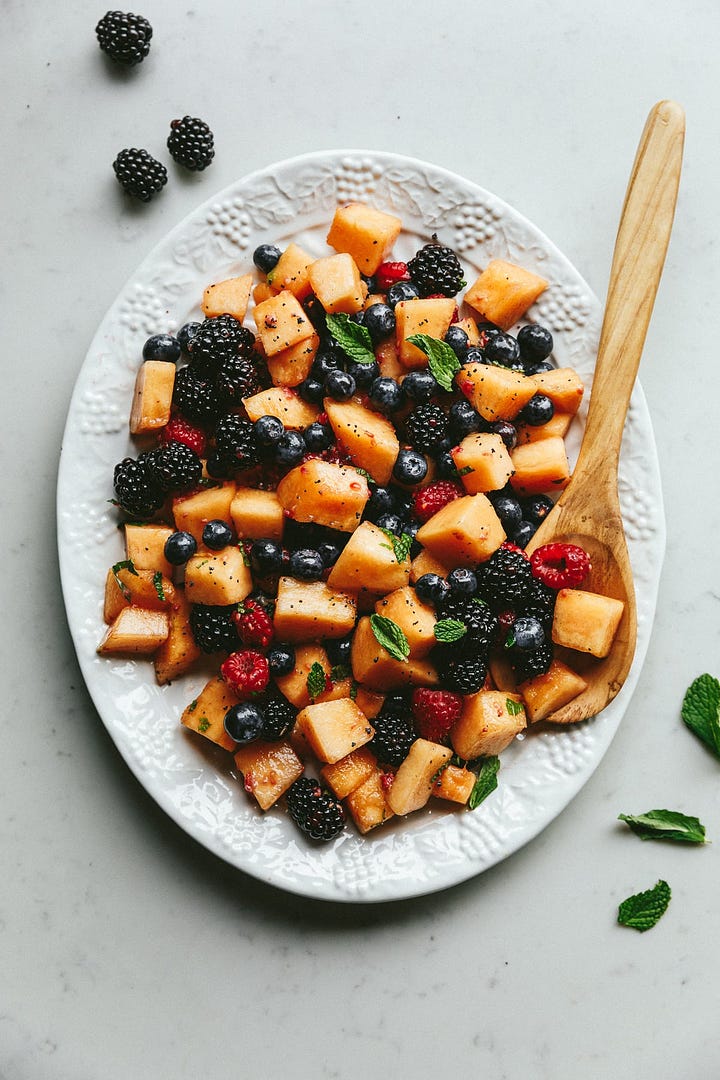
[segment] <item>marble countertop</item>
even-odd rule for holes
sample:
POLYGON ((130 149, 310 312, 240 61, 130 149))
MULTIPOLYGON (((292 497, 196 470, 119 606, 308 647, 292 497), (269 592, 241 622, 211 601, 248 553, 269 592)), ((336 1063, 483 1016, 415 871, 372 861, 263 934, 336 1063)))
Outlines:
POLYGON ((315 3, 262 7, 212 0, 197 6, 152 0, 141 9, 156 30, 149 59, 130 74, 111 70, 94 43, 98 9, 82 0, 65 6, 3 4, 3 331, 4 339, 2 520, 4 525, 3 776, 0 794, 0 1079, 14 1080, 125 1080, 129 1077, 313 1076, 354 1080, 381 1072, 428 1078, 452 1073, 522 1080, 707 1080, 720 1068, 716 1015, 720 914, 716 900, 720 833, 720 766, 678 719, 684 689, 703 670, 720 675, 716 404, 715 299, 720 289, 716 202, 720 123, 714 91, 720 12, 706 0, 680 5, 515 2, 492 7, 459 0, 446 15, 428 0, 408 5, 315 3), (127 277, 157 241, 192 208, 245 172, 307 150, 356 145, 397 151, 443 164, 502 196, 546 231, 603 297, 625 185, 646 112, 661 97, 677 98, 688 111, 686 156, 675 230, 640 372, 657 437, 667 515, 668 543, 654 632, 642 675, 619 732, 596 773, 563 814, 530 845, 481 877, 431 897, 371 907, 318 903, 277 892, 234 871, 188 838, 155 806, 124 765, 96 715, 79 674, 64 614, 57 567, 54 496, 60 441, 72 387, 95 328, 127 277), (125 145, 162 153, 169 119, 187 112, 207 118, 216 133, 217 158, 207 173, 172 179, 150 206, 128 205, 112 176, 111 161, 125 145), (714 844, 701 849, 642 843, 617 824, 617 814, 665 805, 701 817, 714 844), (662 877, 673 887, 671 908, 645 936, 615 926, 617 903, 662 877))

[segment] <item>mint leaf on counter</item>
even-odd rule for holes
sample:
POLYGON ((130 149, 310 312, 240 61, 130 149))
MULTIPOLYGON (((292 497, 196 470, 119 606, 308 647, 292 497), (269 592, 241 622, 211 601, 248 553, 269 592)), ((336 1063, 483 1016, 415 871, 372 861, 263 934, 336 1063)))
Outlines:
POLYGON ((454 375, 460 370, 461 365, 454 351, 447 343, 424 334, 415 334, 406 339, 428 356, 428 364, 431 372, 440 386, 447 391, 452 391, 454 375))
POLYGON ((490 756, 483 759, 478 776, 468 801, 469 810, 473 810, 483 802, 498 786, 497 774, 500 766, 500 759, 496 756, 490 756))
POLYGON ((669 840, 690 843, 701 844, 706 842, 705 828, 698 818, 684 815, 680 812, 661 809, 654 809, 639 815, 620 814, 618 819, 623 821, 643 840, 669 840))
POLYGON ((640 932, 644 932, 652 928, 659 920, 667 909, 671 898, 671 891, 669 885, 663 880, 659 880, 652 889, 634 895, 626 899, 619 905, 617 921, 620 925, 636 929, 640 932))
POLYGON ((328 314, 326 318, 326 324, 331 334, 335 339, 344 353, 351 359, 360 364, 369 365, 375 362, 375 356, 371 337, 367 328, 352 321, 347 314, 328 314))
POLYGON ((370 618, 370 624, 374 635, 379 644, 395 659, 401 662, 406 662, 410 651, 407 639, 401 628, 392 620, 384 616, 373 614, 370 618))
POLYGON ((681 715, 684 722, 711 750, 716 756, 720 757, 720 683, 718 679, 706 673, 695 679, 686 692, 681 709, 681 715))

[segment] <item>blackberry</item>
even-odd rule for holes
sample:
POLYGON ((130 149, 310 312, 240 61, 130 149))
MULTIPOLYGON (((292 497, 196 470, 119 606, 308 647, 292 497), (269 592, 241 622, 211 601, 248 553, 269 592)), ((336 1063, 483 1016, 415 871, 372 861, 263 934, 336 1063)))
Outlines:
POLYGON ((224 606, 192 604, 190 610, 190 625, 195 642, 204 653, 232 652, 240 647, 240 641, 232 616, 237 610, 237 604, 224 606))
POLYGON ((519 682, 547 673, 553 661, 554 650, 551 643, 547 643, 532 651, 525 651, 518 649, 510 650, 511 661, 514 672, 519 682))
POLYGON ((126 193, 142 201, 147 202, 166 185, 168 177, 166 168, 144 149, 130 148, 120 151, 113 163, 113 169, 118 181, 126 193))
POLYGON ((314 778, 302 776, 292 784, 287 793, 287 805, 291 818, 300 829, 313 840, 328 841, 333 839, 342 831, 345 821, 345 815, 342 805, 338 799, 325 789, 314 778))
POLYGON ((487 651, 482 649, 466 654, 460 653, 455 645, 441 645, 432 650, 432 658, 440 675, 442 687, 463 694, 472 694, 483 688, 487 674, 487 651))
POLYGON ((173 391, 173 405, 186 419, 206 423, 215 419, 220 411, 220 406, 217 391, 213 382, 205 378, 192 367, 186 367, 177 371, 173 391))
POLYGON ((262 738, 273 741, 280 740, 286 736, 294 724, 297 715, 295 709, 285 698, 278 694, 270 697, 261 703, 260 708, 263 717, 262 730, 262 738))
POLYGON ((235 414, 230 414, 221 418, 215 429, 215 437, 217 450, 220 460, 235 468, 248 468, 258 463, 258 455, 253 423, 235 414))
POLYGON ((121 508, 129 514, 143 517, 151 515, 161 507, 164 501, 164 495, 149 473, 146 463, 146 458, 143 454, 138 460, 127 457, 114 467, 114 488, 117 501, 121 508))
POLYGON ((557 592, 538 579, 533 577, 522 605, 522 614, 534 617, 540 621, 548 636, 551 630, 557 592))
POLYGON ((398 767, 406 758, 412 744, 417 738, 409 705, 403 697, 396 695, 387 698, 381 710, 373 720, 375 734, 370 744, 379 761, 390 766, 398 767))
POLYGON ((447 437, 448 429, 448 421, 443 411, 439 406, 432 404, 424 404, 416 407, 407 417, 405 422, 409 440, 414 448, 425 453, 430 453, 447 437))
POLYGON ((438 243, 437 234, 433 234, 433 242, 421 248, 409 262, 408 267, 413 283, 417 286, 421 296, 439 293, 452 298, 466 284, 462 267, 453 250, 438 243))
POLYGON ((148 54, 153 31, 149 22, 143 16, 117 11, 108 11, 100 20, 95 29, 100 49, 116 62, 125 66, 134 66, 140 63, 148 54))
POLYGON ((241 406, 243 398, 252 396, 262 389, 256 365, 253 359, 238 355, 226 358, 215 377, 215 385, 221 408, 228 409, 241 406))
POLYGON ((200 119, 186 115, 181 120, 175 119, 170 124, 171 131, 167 141, 168 150, 175 161, 189 170, 202 171, 212 162, 214 155, 214 139, 213 134, 208 125, 200 119))
POLYGON ((465 625, 467 633, 457 644, 459 652, 476 651, 479 646, 489 647, 497 632, 497 619, 488 604, 476 598, 455 597, 451 596, 440 605, 439 615, 441 619, 457 619, 465 625))
POLYGON ((254 334, 232 316, 225 314, 206 319, 201 323, 189 342, 188 349, 193 366, 198 371, 202 369, 215 373, 219 371, 227 361, 231 361, 239 356, 251 361, 258 357, 254 350, 255 340, 254 334))
POLYGON ((185 491, 197 485, 202 476, 202 463, 197 453, 183 443, 172 441, 159 446, 147 454, 146 467, 149 475, 164 493, 185 491))
POLYGON ((528 592, 532 578, 532 572, 529 560, 522 554, 501 546, 493 555, 490 560, 480 567, 478 576, 481 590, 486 594, 491 603, 501 608, 520 609, 528 592))

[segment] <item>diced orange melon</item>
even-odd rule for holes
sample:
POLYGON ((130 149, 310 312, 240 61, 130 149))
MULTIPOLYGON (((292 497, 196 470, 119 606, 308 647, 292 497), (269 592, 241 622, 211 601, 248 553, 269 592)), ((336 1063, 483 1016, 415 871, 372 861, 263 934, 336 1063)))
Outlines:
POLYGON ((346 532, 352 532, 357 528, 369 495, 367 480, 352 467, 342 466, 317 459, 311 459, 289 471, 278 484, 277 496, 287 516, 302 522, 313 522, 346 532))
POLYGON ((436 686, 439 680, 437 672, 431 663, 425 659, 411 658, 404 662, 394 659, 378 642, 373 631, 369 617, 365 616, 358 621, 352 643, 351 662, 354 677, 356 681, 375 691, 385 691, 406 686, 436 686))
POLYGON ((173 604, 168 608, 169 628, 168 636, 156 651, 153 659, 157 684, 164 685, 188 671, 201 655, 201 651, 195 641, 189 622, 189 604, 182 590, 178 590, 173 604))
POLYGON ((148 524, 140 525, 127 523, 124 528, 126 556, 133 564, 136 570, 158 570, 168 579, 172 578, 173 568, 165 557, 164 550, 165 543, 173 531, 170 527, 163 525, 148 524))
POLYGON ((518 690, 522 695, 529 720, 533 723, 544 719, 554 711, 561 708, 570 702, 587 688, 587 682, 579 675, 559 660, 554 659, 547 673, 539 675, 520 684, 518 690))
POLYGON ((386 797, 388 804, 395 814, 403 815, 424 807, 433 793, 433 787, 439 771, 452 758, 452 752, 449 748, 425 739, 417 739, 412 745, 407 756, 399 767, 386 797))
POLYGON ((319 346, 319 336, 314 332, 310 337, 273 356, 267 358, 268 371, 275 386, 296 387, 307 378, 319 346))
POLYGON ((210 679, 196 699, 190 702, 181 716, 181 723, 190 730, 195 731, 227 750, 234 750, 237 743, 225 732, 224 717, 228 710, 238 703, 238 699, 221 676, 218 675, 210 679))
POLYGON ((238 748, 234 756, 235 763, 243 778, 243 785, 246 792, 254 797, 261 809, 266 810, 273 806, 277 801, 304 772, 304 765, 289 742, 285 740, 269 742, 259 740, 238 748))
POLYGON ((249 418, 254 421, 265 415, 274 416, 281 420, 286 428, 294 430, 302 430, 317 419, 320 410, 315 406, 304 401, 294 389, 282 386, 275 386, 244 399, 243 404, 249 418))
POLYGON ((463 366, 456 378, 457 385, 485 420, 491 422, 499 420, 513 420, 538 389, 530 378, 521 373, 496 365, 471 363, 463 366))
POLYGON ((331 665, 325 649, 318 643, 303 643, 296 646, 296 660, 294 670, 286 675, 276 677, 276 684, 281 693, 298 709, 302 709, 311 703, 307 682, 308 676, 314 664, 318 664, 322 667, 328 681, 331 673, 331 665))
POLYGON ((411 369, 425 367, 428 363, 428 356, 415 345, 408 341, 409 337, 419 334, 442 340, 447 332, 454 314, 456 305, 453 298, 438 297, 423 299, 418 298, 398 303, 395 308, 396 328, 396 341, 400 359, 404 366, 411 369))
POLYGON ((266 355, 271 357, 312 336, 315 332, 313 326, 297 298, 289 290, 285 290, 255 306, 253 312, 258 334, 266 355))
POLYGON ((151 433, 167 425, 170 418, 176 368, 174 364, 164 361, 147 360, 140 367, 136 379, 131 408, 129 427, 131 434, 137 435, 151 433))
POLYGON ((411 658, 418 659, 426 656, 436 643, 434 632, 436 621, 434 609, 420 600, 414 589, 409 586, 405 586, 386 595, 375 604, 376 613, 391 619, 403 632, 408 642, 411 658))
POLYGON ((255 539, 265 538, 278 540, 282 538, 284 522, 283 509, 275 492, 243 487, 237 487, 230 506, 230 515, 236 535, 240 538, 255 539))
POLYGON ((489 674, 495 689, 512 693, 515 693, 517 689, 517 680, 513 670, 511 661, 505 651, 496 651, 492 650, 490 654, 488 665, 489 669, 489 674))
POLYGON ((239 603, 253 590, 253 583, 250 569, 246 566, 244 553, 236 546, 231 546, 216 552, 199 552, 190 558, 185 567, 185 582, 186 596, 190 602, 211 605, 227 605, 239 603))
POLYGON ((354 689, 356 703, 363 713, 371 720, 379 713, 382 708, 385 698, 384 694, 372 692, 365 688, 355 685, 354 689))
POLYGON ((222 481, 188 495, 182 495, 173 499, 172 504, 173 519, 177 530, 190 532, 199 544, 202 539, 202 531, 209 520, 221 520, 231 525, 230 507, 236 490, 235 482, 230 481, 222 481))
POLYGON ((281 255, 276 265, 267 275, 268 284, 277 292, 288 291, 300 300, 309 295, 312 290, 307 270, 314 260, 311 256, 295 243, 290 243, 281 255))
POLYGON ((521 495, 530 495, 564 489, 570 479, 570 469, 563 439, 559 436, 551 436, 546 439, 516 446, 511 455, 514 472, 510 479, 511 487, 521 495))
POLYGON ((167 637, 169 630, 168 616, 166 612, 146 609, 134 606, 128 606, 120 610, 114 621, 108 628, 97 649, 99 655, 152 655, 167 637))
POLYGON ((401 363, 396 342, 393 337, 381 342, 375 349, 376 360, 382 377, 392 378, 400 382, 409 370, 401 363))
POLYGON ((410 556, 398 562, 392 545, 383 531, 372 523, 367 521, 361 523, 353 533, 332 569, 328 578, 328 584, 332 587, 357 592, 361 590, 376 594, 383 594, 408 584, 410 572, 410 556))
POLYGON ((528 270, 501 259, 496 259, 491 261, 478 278, 465 293, 465 302, 476 310, 483 319, 491 322, 505 330, 510 329, 547 288, 548 281, 528 270))
POLYGON ((369 276, 375 273, 390 251, 400 232, 402 223, 400 219, 359 202, 352 202, 339 207, 336 211, 327 238, 328 244, 336 250, 350 254, 361 272, 369 276))
POLYGON ((474 319, 468 317, 458 320, 457 326, 465 332, 468 338, 468 347, 477 346, 480 342, 480 333, 477 324, 474 319))
POLYGON ((311 287, 326 312, 330 314, 341 313, 350 315, 362 310, 367 289, 362 281, 356 264, 348 253, 340 253, 315 260, 308 268, 308 275, 311 287))
POLYGON ((339 402, 329 398, 324 400, 324 408, 333 431, 339 443, 344 447, 354 464, 368 472, 378 484, 384 485, 389 482, 400 447, 393 423, 385 417, 372 411, 356 401, 339 402))
POLYGON ((523 424, 517 425, 517 445, 540 441, 553 436, 565 437, 573 419, 573 415, 569 413, 555 412, 551 419, 545 424, 534 426, 523 424))
POLYGON ((583 590, 566 588, 558 591, 552 630, 552 639, 557 644, 601 658, 608 656, 624 611, 624 603, 619 599, 583 590))
POLYGON ((386 800, 384 781, 384 776, 381 770, 375 769, 366 780, 348 795, 346 801, 346 806, 359 832, 363 835, 391 818, 393 813, 386 800))
POLYGON ((201 305, 202 313, 208 318, 228 314, 240 321, 244 319, 246 314, 253 281, 252 273, 209 285, 205 290, 201 305))
POLYGON ((375 733, 374 729, 367 718, 351 698, 308 705, 297 717, 297 724, 318 759, 331 764, 336 762, 370 741, 375 733))
POLYGON ((492 505, 484 494, 465 495, 450 502, 424 524, 417 533, 417 540, 427 548, 431 554, 453 566, 471 566, 479 562, 487 561, 506 539, 505 533, 492 505))
POLYGON ((254 302, 256 305, 261 303, 277 293, 278 290, 274 290, 266 281, 262 281, 254 286, 252 293, 254 302))
POLYGON ((366 744, 332 764, 325 764, 321 770, 321 777, 339 799, 344 799, 376 771, 377 765, 375 756, 366 744))
POLYGON ((466 768, 448 764, 439 774, 432 788, 432 794, 442 799, 460 804, 466 804, 473 790, 476 780, 475 774, 466 768))
POLYGON ((561 368, 538 373, 529 377, 535 386, 535 391, 543 394, 548 397, 559 412, 575 414, 580 406, 584 392, 584 384, 575 370, 571 368, 561 368))
POLYGON ((343 637, 353 629, 356 616, 356 602, 354 597, 345 592, 338 591, 321 581, 302 582, 290 577, 280 577, 274 616, 275 633, 279 639, 293 642, 343 637))
POLYGON ((482 493, 499 490, 505 486, 513 472, 513 465, 507 449, 500 435, 491 433, 474 433, 465 437, 459 445, 452 449, 451 453, 463 485, 468 494, 482 493))
POLYGON ((436 574, 441 577, 446 577, 449 572, 450 568, 424 548, 413 560, 411 566, 411 581, 414 585, 419 578, 428 573, 436 574))
POLYGON ((166 611, 175 599, 176 593, 172 582, 158 571, 148 570, 135 570, 128 567, 108 570, 105 586, 103 616, 106 623, 113 622, 122 609, 130 604, 149 610, 166 611))
POLYGON ((481 756, 496 755, 506 748, 519 732, 527 726, 525 711, 519 695, 501 691, 482 690, 464 698, 463 711, 451 730, 450 738, 454 749, 461 758, 468 760, 481 756))

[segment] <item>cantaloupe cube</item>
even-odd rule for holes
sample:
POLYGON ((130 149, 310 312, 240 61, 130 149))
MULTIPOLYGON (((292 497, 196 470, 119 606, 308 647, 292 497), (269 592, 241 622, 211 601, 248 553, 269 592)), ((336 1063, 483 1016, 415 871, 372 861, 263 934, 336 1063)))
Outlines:
POLYGON ((276 684, 281 693, 298 709, 302 709, 311 703, 307 682, 308 675, 314 664, 319 663, 329 681, 331 671, 331 665, 325 649, 318 643, 297 644, 295 649, 296 659, 294 669, 288 675, 276 677, 276 684))
POLYGON ((356 703, 363 713, 371 720, 379 713, 382 708, 385 699, 385 695, 367 690, 366 688, 355 685, 355 699, 356 703))
POLYGON ((345 592, 338 591, 321 581, 303 582, 290 577, 280 577, 274 616, 274 630, 279 639, 293 642, 343 637, 354 628, 356 616, 356 602, 354 597, 345 592))
POLYGON ((510 454, 514 471, 510 479, 511 487, 521 495, 531 495, 563 489, 569 481, 570 469, 563 439, 559 436, 551 436, 546 439, 517 446, 510 454))
POLYGON ((277 292, 287 290, 300 300, 308 296, 312 290, 307 270, 315 259, 295 243, 290 243, 281 255, 276 265, 267 275, 268 284, 277 292))
POLYGON ((129 427, 131 434, 147 434, 166 426, 170 418, 173 391, 176 369, 174 363, 148 360, 143 363, 138 372, 136 379, 131 408, 129 427))
POLYGON ((99 655, 152 655, 167 637, 169 630, 168 616, 166 612, 149 610, 134 606, 127 606, 122 609, 108 628, 97 649, 99 655))
POLYGON ((366 296, 363 307, 367 311, 372 305, 379 303, 385 304, 385 296, 380 293, 370 293, 366 296))
POLYGON ((584 392, 584 384, 575 370, 571 368, 562 368, 538 373, 529 377, 535 386, 535 391, 547 396, 559 412, 575 414, 580 406, 584 392))
POLYGON ((292 346, 267 359, 268 372, 275 386, 297 387, 308 376, 318 349, 320 340, 317 334, 313 333, 311 337, 292 346))
POLYGON ((501 366, 476 363, 471 363, 463 366, 455 381, 463 393, 486 421, 513 420, 538 389, 528 376, 501 366))
POLYGON ((327 243, 337 251, 350 254, 361 272, 368 276, 374 274, 389 253, 399 234, 402 226, 401 220, 394 216, 377 210, 359 202, 352 202, 339 207, 336 211, 327 238, 327 243))
POLYGON ((411 566, 411 582, 414 584, 424 575, 428 573, 436 574, 441 577, 446 577, 449 572, 450 568, 438 559, 427 550, 423 549, 413 560, 411 566))
POLYGON ((461 758, 468 760, 478 757, 499 754, 528 724, 520 696, 503 691, 482 690, 464 698, 463 711, 451 730, 450 736, 453 747, 461 758))
POLYGON ((300 712, 297 719, 297 725, 301 729, 313 752, 319 760, 332 764, 369 742, 374 734, 374 729, 366 717, 351 698, 310 705, 300 712))
POLYGON ((265 280, 255 285, 252 292, 254 303, 257 305, 268 299, 272 296, 277 294, 278 290, 273 289, 265 280))
POLYGON ((377 345, 375 349, 375 357, 382 377, 392 378, 400 382, 409 371, 400 361, 397 345, 394 338, 388 338, 377 345))
POLYGON ((505 330, 513 326, 545 290, 548 285, 547 280, 531 272, 504 260, 496 259, 491 261, 482 273, 465 294, 465 302, 475 309, 483 319, 491 322, 505 330))
POLYGON ((367 292, 367 288, 362 281, 357 266, 351 256, 346 253, 340 253, 315 260, 308 269, 308 275, 311 287, 326 312, 330 314, 341 313, 351 315, 362 309, 367 292))
POLYGON ((249 419, 255 421, 265 415, 274 416, 281 420, 286 428, 294 430, 302 430, 317 419, 320 410, 316 406, 304 401, 294 389, 282 386, 276 386, 260 392, 242 400, 249 419))
POLYGON ((352 532, 357 528, 370 493, 367 480, 353 468, 330 463, 317 459, 312 459, 290 470, 277 486, 277 496, 287 516, 302 522, 313 522, 346 532, 352 532))
POLYGON ((395 814, 403 815, 424 807, 433 792, 433 786, 438 775, 438 770, 450 760, 453 752, 448 748, 424 739, 417 739, 412 745, 406 759, 401 763, 386 797, 388 804, 395 814))
POLYGON ((489 674, 494 689, 511 693, 517 692, 517 680, 513 671, 511 660, 505 652, 492 650, 488 662, 489 674))
POLYGON ((175 600, 176 592, 172 582, 158 571, 146 570, 135 570, 127 567, 108 570, 105 585, 103 618, 106 623, 112 623, 123 608, 131 604, 148 610, 166 611, 175 600))
POLYGON ((289 290, 285 290, 255 306, 253 312, 258 334, 266 355, 270 357, 312 336, 315 332, 311 322, 305 313, 298 299, 289 290))
POLYGON ((225 732, 224 721, 225 715, 230 708, 237 704, 239 700, 220 675, 210 679, 196 699, 190 702, 181 716, 181 723, 190 730, 195 731, 227 750, 234 750, 237 743, 225 732))
POLYGON ((366 744, 332 764, 325 764, 321 770, 321 777, 339 799, 345 798, 377 770, 377 762, 375 756, 366 744))
POLYGON ((234 756, 235 764, 243 776, 243 785, 246 792, 254 797, 261 809, 267 810, 277 801, 304 772, 304 765, 289 742, 284 740, 269 742, 259 740, 238 748, 234 756))
POLYGON ((368 472, 378 484, 384 485, 389 482, 400 447, 393 423, 385 417, 354 401, 339 402, 329 398, 324 400, 324 408, 333 431, 339 443, 344 447, 354 464, 368 472))
POLYGON ((409 583, 410 561, 409 556, 398 562, 392 545, 382 530, 368 521, 361 523, 353 533, 332 569, 328 578, 328 584, 332 587, 356 592, 362 590, 376 594, 384 594, 409 583))
POLYGON ((275 492, 243 487, 237 487, 230 506, 230 514, 235 533, 239 538, 256 539, 264 538, 278 540, 282 538, 284 522, 283 509, 275 492))
POLYGON ((232 278, 210 285, 205 289, 201 305, 202 313, 208 318, 228 314, 240 321, 244 319, 246 314, 253 281, 252 273, 232 278))
POLYGON ((424 352, 407 340, 411 335, 422 334, 437 339, 443 339, 450 325, 456 306, 453 298, 433 298, 423 299, 417 298, 399 303, 395 306, 396 329, 396 341, 400 360, 407 369, 426 367, 429 359, 424 352))
POLYGON ((156 651, 153 661, 157 683, 163 685, 187 672, 201 656, 201 650, 195 642, 189 620, 189 604, 182 589, 176 592, 174 603, 168 608, 169 628, 168 636, 156 651))
POLYGON ((394 816, 386 800, 384 781, 384 775, 381 770, 375 769, 367 779, 347 796, 346 807, 360 833, 364 835, 372 829, 380 825, 394 816))
POLYGON ((523 424, 517 425, 517 445, 540 441, 555 436, 565 438, 573 418, 572 414, 559 412, 555 412, 551 419, 545 424, 534 426, 523 424))
POLYGON ((457 326, 465 332, 468 338, 468 347, 477 346, 480 342, 480 335, 477 324, 474 319, 468 317, 458 320, 457 326))
POLYGON ((220 520, 232 524, 230 509, 236 489, 235 483, 231 481, 223 481, 189 495, 178 496, 172 500, 172 509, 176 530, 190 532, 200 544, 204 527, 210 520, 220 520))
POLYGON ((225 548, 218 552, 199 552, 190 558, 185 567, 185 582, 186 596, 190 602, 211 605, 227 605, 239 603, 254 589, 250 570, 245 564, 244 554, 237 545, 225 548))
POLYGON ((483 493, 464 496, 450 502, 424 524, 417 533, 417 540, 427 548, 431 554, 453 566, 471 566, 476 563, 487 561, 506 539, 505 533, 492 505, 483 493))
POLYGON ((434 628, 437 621, 433 607, 420 601, 414 589, 409 586, 405 586, 388 594, 376 602, 375 609, 377 613, 390 619, 399 626, 404 633, 409 645, 411 658, 418 659, 426 656, 436 643, 434 628))
POLYGON ((442 799, 460 804, 466 804, 473 790, 476 780, 475 774, 470 770, 450 764, 448 764, 439 774, 432 788, 432 794, 442 799))
POLYGON ((522 694, 528 719, 533 723, 544 719, 554 711, 563 707, 587 688, 587 682, 579 675, 558 659, 554 659, 547 673, 539 675, 520 684, 517 691, 522 694))
POLYGON ((375 691, 386 691, 406 686, 436 686, 439 681, 437 672, 429 660, 412 658, 404 662, 394 659, 378 642, 372 629, 369 617, 365 616, 358 621, 353 638, 351 656, 351 664, 354 678, 359 683, 375 691))
POLYGON ((501 436, 493 433, 476 433, 466 436, 458 446, 452 449, 451 453, 463 485, 467 493, 472 494, 499 490, 505 486, 513 471, 512 461, 501 436))
POLYGON ((624 603, 618 599, 578 589, 560 589, 557 595, 552 631, 552 639, 557 644, 602 658, 608 655, 624 612, 624 603))
POLYGON ((164 555, 164 548, 166 541, 173 531, 169 526, 150 524, 141 525, 126 524, 124 528, 126 556, 133 564, 136 570, 158 570, 168 579, 172 578, 173 568, 164 555))

